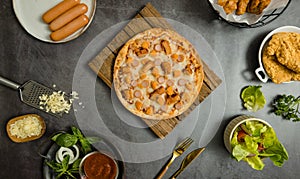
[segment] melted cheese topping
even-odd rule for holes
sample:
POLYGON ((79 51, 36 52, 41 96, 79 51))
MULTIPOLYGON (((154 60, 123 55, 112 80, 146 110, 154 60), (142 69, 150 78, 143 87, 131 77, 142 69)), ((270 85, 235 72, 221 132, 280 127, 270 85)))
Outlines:
POLYGON ((132 111, 134 110, 141 111, 147 115, 159 114, 170 115, 176 113, 186 105, 190 105, 197 94, 199 79, 199 70, 202 69, 201 62, 194 56, 195 52, 191 45, 189 43, 185 43, 172 37, 167 33, 163 33, 159 35, 155 35, 149 33, 140 37, 136 37, 134 41, 128 46, 128 50, 126 55, 126 59, 121 62, 119 66, 118 76, 119 84, 118 89, 121 92, 122 96, 127 102, 126 108, 132 111))

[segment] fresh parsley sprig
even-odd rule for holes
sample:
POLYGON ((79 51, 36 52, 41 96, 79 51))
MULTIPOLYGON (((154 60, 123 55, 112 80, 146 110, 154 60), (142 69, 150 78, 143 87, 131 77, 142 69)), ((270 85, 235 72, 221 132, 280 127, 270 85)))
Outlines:
POLYGON ((280 116, 287 120, 293 120, 291 121, 296 122, 300 121, 300 96, 296 97, 295 97, 292 95, 287 95, 283 94, 285 95, 280 95, 276 97, 273 104, 274 110, 275 115, 280 116))

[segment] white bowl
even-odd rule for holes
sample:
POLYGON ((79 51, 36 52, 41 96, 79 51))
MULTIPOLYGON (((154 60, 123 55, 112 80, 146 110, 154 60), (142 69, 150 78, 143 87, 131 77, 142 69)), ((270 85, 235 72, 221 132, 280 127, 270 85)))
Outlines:
POLYGON ((224 136, 223 137, 225 146, 227 150, 231 153, 232 151, 231 144, 231 140, 233 136, 234 132, 238 126, 239 126, 243 123, 247 121, 258 121, 270 127, 272 127, 269 123, 261 119, 256 118, 251 116, 243 115, 242 115, 235 118, 231 121, 229 123, 226 127, 224 132, 224 136))
POLYGON ((119 168, 117 163, 115 159, 107 153, 102 151, 96 151, 89 153, 83 157, 83 158, 80 163, 79 168, 79 174, 81 178, 81 179, 85 179, 87 178, 85 173, 84 170, 83 166, 86 159, 90 156, 94 154, 99 153, 104 155, 108 157, 113 160, 115 165, 117 169, 117 171, 115 179, 117 179, 119 174, 119 168))
POLYGON ((262 63, 262 54, 264 49, 268 43, 271 38, 273 34, 280 32, 293 32, 300 33, 300 28, 299 28, 295 26, 282 26, 272 31, 265 37, 260 46, 258 55, 259 65, 259 69, 258 67, 255 71, 256 76, 260 79, 259 80, 265 83, 270 79, 265 70, 262 63))

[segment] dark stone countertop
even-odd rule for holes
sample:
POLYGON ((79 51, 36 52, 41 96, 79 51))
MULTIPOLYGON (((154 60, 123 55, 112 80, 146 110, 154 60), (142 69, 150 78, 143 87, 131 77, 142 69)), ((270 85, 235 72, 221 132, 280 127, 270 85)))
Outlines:
MULTIPOLYGON (((222 92, 217 93, 223 95, 221 105, 212 102, 218 102, 219 97, 216 93, 213 99, 209 99, 199 106, 199 119, 219 112, 222 118, 212 119, 221 122, 215 135, 201 156, 190 165, 178 178, 299 178, 300 153, 298 148, 300 144, 300 137, 296 134, 299 130, 299 123, 284 120, 270 113, 270 104, 275 96, 282 93, 298 96, 300 84, 299 82, 277 85, 271 82, 265 83, 260 82, 253 72, 258 66, 257 54, 261 42, 267 33, 278 27, 288 25, 300 26, 300 0, 293 0, 284 13, 271 23, 259 28, 238 28, 230 25, 218 19, 206 1, 194 0, 176 1, 167 0, 163 1, 150 1, 164 17, 186 25, 204 37, 217 56, 221 75, 224 74, 222 92), (274 128, 278 136, 289 152, 290 158, 281 169, 273 165, 270 160, 265 160, 266 165, 263 171, 256 171, 252 169, 244 162, 237 163, 226 150, 223 143, 223 132, 226 125, 231 119, 240 114, 249 114, 267 120, 274 128), (255 113, 248 112, 242 108, 240 97, 241 88, 250 85, 261 85, 267 101, 265 108, 255 113)), ((66 43, 54 44, 43 42, 35 38, 26 32, 19 22, 14 12, 12 1, 5 0, 1 2, 0 21, 0 75, 21 84, 29 80, 34 80, 51 87, 55 84, 62 91, 71 92, 75 85, 74 76, 79 75, 80 80, 95 82, 95 87, 84 86, 83 88, 94 88, 94 94, 87 99, 83 99, 85 103, 96 104, 96 108, 103 114, 102 118, 107 128, 125 144, 120 144, 116 141, 110 141, 120 148, 132 144, 142 144, 160 140, 148 129, 141 129, 127 124, 119 120, 112 107, 110 89, 90 70, 85 62, 80 62, 83 53, 86 48, 97 36, 113 26, 130 19, 149 1, 143 0, 107 0, 97 1, 96 14, 88 30, 75 40, 66 43), (78 74, 77 67, 84 69, 86 73, 78 74)), ((84 118, 91 118, 92 114, 84 116, 73 111, 59 119, 31 107, 21 102, 17 91, 1 86, 0 91, 0 178, 17 179, 21 178, 36 179, 43 178, 43 161, 37 152, 54 132, 68 130, 70 126, 84 123, 84 118), (45 135, 38 140, 20 144, 12 142, 6 134, 6 123, 12 117, 35 112, 45 118, 47 129, 45 135)), ((168 146, 156 149, 158 154, 162 156, 158 159, 151 161, 147 159, 135 157, 142 152, 133 145, 127 148, 124 154, 126 159, 133 159, 125 161, 125 178, 153 178, 170 157, 170 155, 164 155, 165 150, 171 153, 170 142, 168 146)), ((202 123, 196 123, 193 130, 194 139, 200 141, 202 123)), ((182 138, 180 130, 187 130, 184 125, 189 125, 189 121, 184 121, 174 133, 173 138, 182 138)), ((175 161, 164 178, 170 177, 177 169, 182 158, 175 161)), ((88 113, 93 110, 79 105, 79 109, 88 113)), ((198 147, 196 142, 190 150, 198 147)), ((93 129, 92 125, 86 124, 89 128, 93 129)), ((42 147, 42 154, 47 150, 42 147)), ((149 155, 145 149, 144 156, 149 155)))

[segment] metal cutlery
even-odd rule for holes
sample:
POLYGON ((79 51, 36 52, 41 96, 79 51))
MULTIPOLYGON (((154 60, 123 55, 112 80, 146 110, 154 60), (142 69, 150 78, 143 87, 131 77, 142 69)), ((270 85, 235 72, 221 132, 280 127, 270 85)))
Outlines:
POLYGON ((156 179, 161 179, 164 175, 168 169, 171 164, 172 164, 175 159, 184 153, 189 146, 193 143, 193 139, 192 139, 188 137, 186 139, 177 146, 173 152, 172 156, 167 163, 162 169, 158 175, 157 175, 156 179))
POLYGON ((202 153, 205 149, 206 148, 201 148, 197 149, 191 152, 186 156, 182 162, 180 167, 171 177, 171 179, 176 179, 176 178, 188 165, 202 153))

